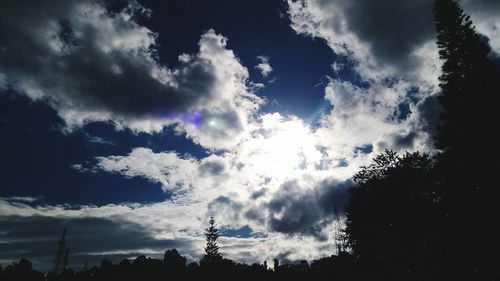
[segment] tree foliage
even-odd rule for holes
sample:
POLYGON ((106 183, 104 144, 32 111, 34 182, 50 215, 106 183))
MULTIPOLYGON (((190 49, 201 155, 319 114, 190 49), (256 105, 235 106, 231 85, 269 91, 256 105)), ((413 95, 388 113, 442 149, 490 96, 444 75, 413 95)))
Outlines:
POLYGON ((186 258, 180 255, 176 248, 169 250, 165 251, 163 262, 168 268, 175 271, 179 271, 186 268, 186 262, 187 262, 186 258))
POLYGON ((464 13, 456 0, 436 0, 434 6, 435 24, 437 35, 437 44, 439 48, 439 56, 443 60, 442 73, 439 79, 442 92, 439 101, 443 109, 435 140, 437 148, 447 151, 447 156, 452 162, 466 164, 470 174, 478 164, 482 170, 492 163, 490 159, 500 156, 496 139, 487 134, 498 127, 496 110, 498 97, 500 93, 500 72, 490 56, 491 51, 486 38, 476 32, 469 16, 464 13))
POLYGON ((203 261, 208 262, 212 262, 221 259, 221 257, 219 253, 219 248, 221 248, 217 245, 216 241, 219 237, 219 231, 215 224, 215 219, 211 216, 208 227, 204 229, 205 238, 207 243, 205 249, 205 256, 203 257, 203 261))
POLYGON ((442 74, 439 78, 442 92, 439 98, 443 111, 435 138, 436 146, 442 151, 433 158, 426 154, 410 153, 399 156, 394 152, 388 151, 376 157, 371 165, 363 167, 354 177, 357 186, 352 189, 352 196, 346 210, 346 233, 354 255, 365 270, 379 279, 390 280, 500 280, 500 273, 493 261, 485 256, 484 249, 499 250, 499 227, 497 216, 500 212, 497 201, 500 184, 495 172, 500 168, 500 147, 490 133, 496 126, 496 101, 500 91, 500 77, 498 68, 492 59, 487 40, 476 32, 469 17, 463 11, 456 0, 436 0, 434 7, 435 22, 440 57, 443 61, 442 74))
POLYGON ((372 268, 376 268, 384 278, 391 279, 394 275, 403 280, 410 280, 416 276, 416 272, 423 272, 420 267, 425 267, 430 274, 433 270, 433 266, 428 262, 428 249, 436 244, 432 226, 437 224, 435 215, 436 205, 439 200, 434 189, 434 177, 433 172, 434 162, 428 154, 412 153, 407 153, 401 156, 387 149, 383 154, 378 155, 370 166, 364 166, 354 177, 357 186, 351 190, 351 198, 346 208, 346 233, 349 244, 357 258, 364 264, 372 268))
POLYGON ((465 276, 476 280, 480 274, 489 278, 500 278, 499 272, 489 259, 481 260, 485 247, 495 251, 500 249, 498 239, 500 235, 498 221, 495 214, 500 212, 497 200, 499 194, 500 182, 496 173, 500 168, 500 147, 497 140, 493 135, 498 127, 497 102, 500 91, 500 71, 497 64, 493 61, 487 39, 476 32, 470 19, 455 0, 436 0, 434 5, 435 23, 438 39, 439 55, 444 61, 440 78, 442 93, 439 100, 443 108, 440 125, 437 131, 436 146, 444 151, 439 157, 439 172, 441 176, 440 189, 443 199, 443 211, 447 218, 445 233, 448 238, 445 242, 449 253, 453 258, 449 263, 450 271, 454 271, 461 279, 465 276))

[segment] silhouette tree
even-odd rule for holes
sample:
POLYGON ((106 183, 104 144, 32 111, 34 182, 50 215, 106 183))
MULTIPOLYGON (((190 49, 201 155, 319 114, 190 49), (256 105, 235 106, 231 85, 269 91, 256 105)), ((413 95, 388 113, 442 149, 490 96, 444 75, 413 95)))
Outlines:
POLYGON ((171 266, 178 267, 185 267, 186 265, 186 258, 180 255, 176 248, 169 250, 165 251, 164 258, 163 262, 166 264, 173 265, 171 266))
POLYGON ((221 256, 218 251, 219 251, 219 247, 216 242, 219 236, 219 231, 216 226, 215 223, 215 219, 211 216, 208 227, 204 229, 204 232, 207 244, 206 243, 205 252, 206 254, 204 255, 203 260, 205 262, 211 262, 222 259, 221 258, 221 256))
POLYGON ((340 255, 313 261, 310 266, 306 260, 299 263, 279 265, 278 260, 275 258, 275 270, 269 270, 263 265, 256 263, 251 265, 238 263, 222 258, 218 261, 200 266, 196 263, 191 263, 181 272, 172 272, 165 266, 180 256, 176 250, 167 250, 167 257, 166 262, 141 255, 133 261, 126 259, 116 264, 104 259, 100 265, 76 272, 72 270, 67 270, 59 274, 51 272, 45 274, 33 270, 29 261, 22 260, 4 268, 4 274, 0 276, 2 281, 16 281, 20 280, 33 281, 99 281, 120 280, 126 281, 145 280, 158 281, 163 280, 182 281, 201 280, 213 277, 220 281, 239 280, 243 281, 260 280, 285 280, 289 281, 310 280, 324 280, 325 276, 335 276, 335 280, 344 281, 362 280, 357 275, 352 257, 346 253, 340 255))
MULTIPOLYGON (((439 98, 443 111, 435 139, 437 148, 447 151, 447 157, 456 164, 468 164, 469 173, 480 171, 491 164, 491 158, 498 159, 500 148, 497 144, 497 140, 488 136, 488 130, 497 127, 496 103, 492 102, 500 93, 500 73, 494 62, 489 58, 490 48, 486 38, 476 33, 469 16, 465 14, 456 0, 436 0, 434 6, 435 24, 440 57, 443 61, 442 73, 439 78, 442 92, 439 98), (485 147, 489 149, 477 149, 485 147)), ((497 168, 499 161, 495 161, 497 168)))
POLYGON ((439 241, 434 233, 437 229, 436 202, 440 199, 435 197, 433 170, 434 162, 428 154, 412 153, 407 153, 399 157, 395 152, 387 150, 375 158, 373 164, 363 167, 353 178, 358 185, 351 189, 351 198, 346 207, 346 227, 345 232, 349 246, 367 274, 386 280, 428 280, 431 276, 435 277, 438 270, 432 262, 434 253, 432 249, 439 241))
POLYGON ((436 146, 444 151, 439 157, 439 172, 441 176, 439 191, 443 200, 443 212, 446 217, 447 249, 449 256, 453 257, 448 264, 449 271, 455 273, 454 277, 475 280, 486 275, 492 280, 500 277, 500 273, 490 259, 482 258, 484 248, 500 250, 498 239, 500 235, 497 219, 492 219, 491 215, 500 213, 496 199, 499 195, 500 180, 496 173, 500 167, 500 147, 497 142, 488 132, 497 127, 497 97, 500 93, 500 71, 490 57, 490 48, 486 38, 475 32, 472 22, 455 0, 436 0, 434 6, 435 24, 438 35, 438 43, 440 58, 444 60, 440 80, 442 93, 439 100, 443 108, 440 124, 437 129, 436 146), (479 243, 469 243, 475 240, 479 243))
POLYGON ((44 280, 44 277, 42 273, 34 270, 32 267, 32 263, 27 260, 23 258, 18 262, 13 263, 12 265, 8 265, 3 271, 2 278, 1 280, 6 281, 29 280, 30 281, 44 280))
POLYGON ((169 275, 178 276, 186 269, 186 258, 179 254, 179 253, 176 248, 169 250, 165 251, 163 262, 167 271, 168 271, 169 275))

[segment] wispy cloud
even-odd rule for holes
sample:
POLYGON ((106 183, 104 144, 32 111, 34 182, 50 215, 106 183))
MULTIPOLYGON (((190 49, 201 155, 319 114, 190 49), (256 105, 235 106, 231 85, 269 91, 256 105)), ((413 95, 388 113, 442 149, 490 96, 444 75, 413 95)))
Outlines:
POLYGON ((260 74, 264 77, 267 77, 273 70, 269 62, 269 57, 265 56, 257 56, 258 64, 254 67, 257 69, 262 73, 260 74))
POLYGON ((90 143, 98 144, 111 145, 116 145, 115 143, 109 140, 107 140, 103 138, 90 134, 86 132, 85 135, 85 136, 90 143))

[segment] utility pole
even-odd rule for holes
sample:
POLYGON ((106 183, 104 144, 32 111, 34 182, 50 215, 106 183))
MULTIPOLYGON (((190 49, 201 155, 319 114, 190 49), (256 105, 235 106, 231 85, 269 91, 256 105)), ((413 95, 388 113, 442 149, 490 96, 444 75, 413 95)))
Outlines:
POLYGON ((67 268, 68 264, 68 260, 69 250, 70 250, 68 246, 66 249, 66 250, 64 258, 63 269, 64 272, 67 268))
POLYGON ((67 257, 69 250, 66 246, 66 238, 65 240, 66 232, 66 228, 64 228, 62 234, 61 239, 59 240, 57 249, 53 265, 53 269, 52 270, 55 274, 59 274, 63 269, 64 271, 66 264, 67 266, 67 257))

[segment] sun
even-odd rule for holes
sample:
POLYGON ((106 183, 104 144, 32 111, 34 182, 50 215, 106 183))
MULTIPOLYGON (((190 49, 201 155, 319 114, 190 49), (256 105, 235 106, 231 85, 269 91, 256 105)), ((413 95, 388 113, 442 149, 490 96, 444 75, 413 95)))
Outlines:
POLYGON ((294 117, 285 118, 279 114, 269 114, 262 117, 262 127, 257 130, 249 141, 244 144, 244 150, 242 155, 246 160, 247 165, 251 165, 253 170, 262 175, 281 181, 288 177, 295 176, 299 173, 315 168, 313 166, 320 161, 322 155, 318 147, 316 139, 310 127, 298 118, 294 117))

